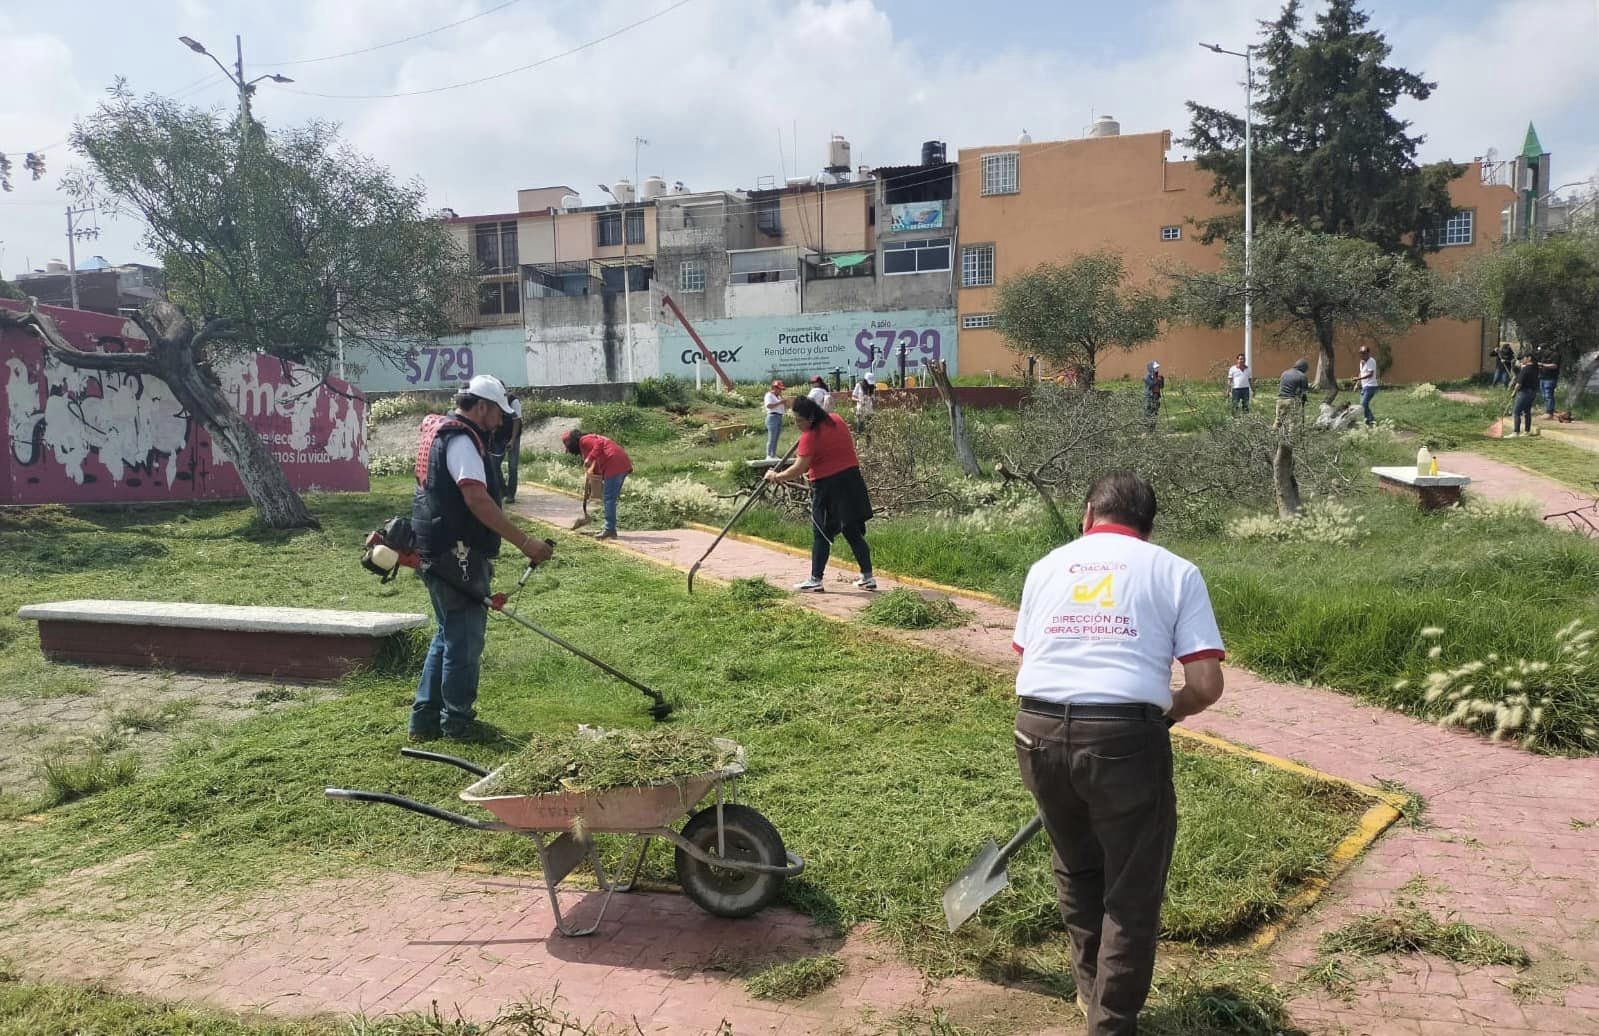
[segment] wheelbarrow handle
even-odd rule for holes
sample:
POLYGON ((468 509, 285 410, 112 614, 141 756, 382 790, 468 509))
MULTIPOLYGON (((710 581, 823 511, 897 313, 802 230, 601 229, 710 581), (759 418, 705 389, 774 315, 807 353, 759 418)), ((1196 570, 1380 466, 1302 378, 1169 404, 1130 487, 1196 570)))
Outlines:
POLYGON ((500 822, 477 820, 401 796, 387 793, 335 788, 325 788, 325 795, 329 798, 391 805, 460 826, 487 831, 514 831, 518 829, 500 822))
POLYGON ((404 747, 399 750, 401 755, 406 757, 444 763, 451 765, 480 777, 488 776, 490 771, 476 764, 458 757, 408 747, 404 747))

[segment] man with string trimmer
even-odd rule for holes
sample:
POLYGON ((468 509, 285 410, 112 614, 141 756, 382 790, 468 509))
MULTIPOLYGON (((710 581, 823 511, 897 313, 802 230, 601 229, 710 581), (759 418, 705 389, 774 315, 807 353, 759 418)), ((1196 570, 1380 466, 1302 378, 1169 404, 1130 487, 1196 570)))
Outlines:
POLYGON ((811 576, 794 587, 801 592, 822 592, 825 588, 823 577, 833 541, 841 532, 854 554, 862 574, 853 584, 866 591, 876 591, 869 545, 865 538, 865 523, 874 515, 849 428, 840 416, 827 412, 809 397, 797 397, 791 404, 794 420, 801 433, 794 464, 780 471, 768 470, 764 480, 779 484, 808 479, 812 489, 811 514, 813 525, 811 576))
POLYGON ((411 741, 428 741, 442 737, 468 741, 480 736, 475 709, 487 617, 481 601, 489 596, 495 560, 503 539, 512 543, 531 562, 537 564, 551 557, 552 547, 518 529, 501 510, 502 489, 498 466, 487 463, 492 435, 514 414, 502 382, 489 375, 477 375, 457 394, 453 412, 428 416, 422 423, 415 465, 416 488, 411 522, 438 628, 428 649, 408 724, 411 741), (448 569, 450 580, 427 574, 428 567, 448 569))

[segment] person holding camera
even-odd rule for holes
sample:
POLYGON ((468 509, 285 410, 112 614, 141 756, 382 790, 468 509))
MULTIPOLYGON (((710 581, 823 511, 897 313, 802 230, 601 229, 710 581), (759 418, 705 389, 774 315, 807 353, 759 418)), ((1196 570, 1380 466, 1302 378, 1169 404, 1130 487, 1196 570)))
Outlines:
POLYGON ((502 383, 490 375, 477 375, 457 395, 451 413, 429 415, 421 424, 415 467, 416 482, 411 521, 419 554, 424 564, 423 577, 438 625, 427 652, 407 728, 411 741, 428 741, 442 737, 469 741, 479 736, 475 707, 488 617, 481 600, 489 595, 494 561, 504 540, 513 544, 530 562, 541 563, 551 557, 552 547, 517 528, 501 508, 502 490, 498 466, 491 464, 490 447, 496 432, 514 413, 502 383), (426 566, 444 567, 465 592, 426 572, 426 566))

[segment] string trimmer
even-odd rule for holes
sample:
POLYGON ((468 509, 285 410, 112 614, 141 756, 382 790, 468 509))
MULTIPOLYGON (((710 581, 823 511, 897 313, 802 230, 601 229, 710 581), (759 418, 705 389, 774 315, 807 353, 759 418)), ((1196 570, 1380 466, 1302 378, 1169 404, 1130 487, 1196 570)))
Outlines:
MULTIPOLYGON (((691 567, 688 574, 688 592, 692 594, 695 575, 701 566, 728 532, 763 494, 770 483, 763 478, 759 484, 746 501, 722 529, 704 553, 691 567)), ((796 441, 774 467, 779 470, 785 467, 797 449, 798 443, 796 441)))
MULTIPOLYGON (((414 536, 408 520, 397 517, 367 536, 362 561, 363 567, 380 576, 385 583, 393 579, 401 567, 408 567, 439 580, 470 599, 475 598, 488 610, 520 625, 593 665, 609 675, 633 687, 651 699, 650 714, 657 721, 665 720, 673 711, 673 707, 662 694, 582 650, 559 636, 534 624, 507 607, 511 599, 525 584, 537 566, 529 561, 510 596, 503 592, 478 597, 448 566, 423 560, 415 548, 414 536)), ((547 539, 546 543, 553 549, 555 542, 547 539)))

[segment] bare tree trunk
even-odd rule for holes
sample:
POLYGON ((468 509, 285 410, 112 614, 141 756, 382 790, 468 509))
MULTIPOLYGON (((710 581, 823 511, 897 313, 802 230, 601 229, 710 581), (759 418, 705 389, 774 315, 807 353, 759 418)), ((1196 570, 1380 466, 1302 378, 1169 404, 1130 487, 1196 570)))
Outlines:
POLYGON ((226 322, 211 320, 199 331, 175 305, 157 301, 134 318, 150 340, 150 350, 145 353, 92 353, 68 345, 51 318, 34 308, 24 317, 3 316, 7 323, 30 328, 58 360, 78 369, 130 372, 156 377, 167 384, 180 404, 222 444, 224 452, 234 464, 247 493, 263 524, 272 529, 320 528, 255 430, 238 414, 211 373, 200 364, 200 354, 207 342, 226 331, 226 322))
POLYGON ((962 407, 958 402, 947 372, 947 366, 944 361, 936 361, 927 365, 940 396, 947 408, 952 426, 952 435, 957 459, 962 470, 968 477, 981 477, 983 472, 967 435, 962 407))
POLYGON ((1302 504, 1299 489, 1294 472, 1292 445, 1286 441, 1280 441, 1274 452, 1272 460, 1272 469, 1276 501, 1280 517, 1296 517, 1302 512, 1302 504))
POLYGON ((1588 387, 1599 374, 1599 350, 1588 355, 1585 362, 1579 359, 1575 375, 1567 387, 1565 401, 1566 409, 1575 411, 1588 387))
POLYGON ((1339 389, 1335 373, 1335 330, 1332 326, 1316 320, 1315 329, 1319 347, 1315 387, 1327 393, 1324 402, 1331 404, 1337 397, 1339 389))

